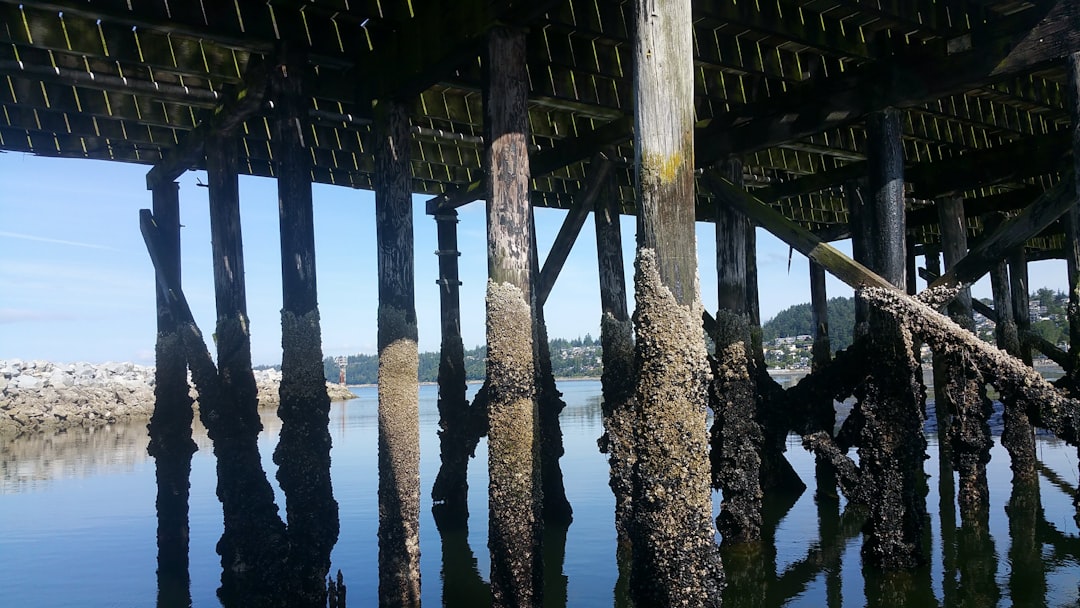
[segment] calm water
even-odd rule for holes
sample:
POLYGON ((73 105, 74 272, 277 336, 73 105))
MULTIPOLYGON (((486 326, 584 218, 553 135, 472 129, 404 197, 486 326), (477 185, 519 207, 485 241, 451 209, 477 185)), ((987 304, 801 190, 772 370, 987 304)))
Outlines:
MULTIPOLYGON (((1076 450, 1052 439, 1039 438, 1038 453, 1047 470, 1041 482, 1042 511, 1021 529, 1036 542, 1012 541, 1006 507, 1011 491, 1007 453, 996 445, 989 469, 992 502, 988 537, 974 538, 960 531, 950 504, 940 505, 936 440, 931 436, 928 462, 931 562, 924 569, 885 584, 861 569, 858 521, 819 513, 813 498, 813 460, 792 437, 787 455, 810 488, 791 505, 771 505, 775 543, 761 554, 726 556, 731 585, 726 593, 726 606, 851 606, 908 604, 913 606, 994 605, 1076 606, 1080 581, 1080 545, 1070 497, 1061 488, 1077 484, 1076 450)), ((156 598, 154 463, 147 455, 145 425, 135 424, 17 439, 0 448, 0 606, 150 606, 156 598)), ((622 606, 615 592, 618 576, 613 525, 613 498, 607 486, 607 464, 595 445, 601 430, 598 381, 561 381, 567 407, 561 418, 567 450, 563 462, 567 494, 574 508, 574 521, 564 540, 557 533, 547 539, 547 602, 552 606, 622 606)), ((334 491, 341 507, 341 535, 333 555, 333 568, 343 571, 352 607, 374 606, 377 602, 376 389, 357 388, 357 399, 332 406, 334 491)), ((431 518, 428 492, 438 469, 436 387, 420 388, 422 449, 421 567, 424 604, 473 607, 490 567, 486 547, 486 453, 482 442, 470 471, 471 519, 468 537, 441 539, 431 518)), ((191 490, 191 571, 193 606, 214 608, 220 573, 214 546, 221 532, 221 511, 214 493, 214 462, 205 431, 198 427, 191 490)), ((260 444, 270 478, 276 471, 270 458, 279 425, 271 413, 260 444)))

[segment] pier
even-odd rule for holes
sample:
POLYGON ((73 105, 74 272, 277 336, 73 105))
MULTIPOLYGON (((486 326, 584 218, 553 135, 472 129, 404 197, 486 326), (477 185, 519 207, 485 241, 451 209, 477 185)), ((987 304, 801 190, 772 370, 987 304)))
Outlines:
POLYGON ((158 293, 156 409, 148 431, 158 471, 159 575, 165 581, 186 577, 192 408, 185 379, 189 369, 200 394, 200 417, 213 443, 225 529, 220 543, 222 600, 229 605, 342 606, 349 573, 326 585, 340 517, 329 466, 331 442, 316 278, 313 183, 374 191, 378 282, 365 292, 377 305, 378 345, 378 554, 380 606, 420 606, 419 531, 421 493, 430 493, 439 532, 461 533, 469 525, 468 493, 487 491, 491 594, 495 606, 542 606, 544 530, 566 530, 575 517, 563 483, 562 400, 552 377, 543 307, 590 215, 595 225, 603 354, 603 452, 608 455, 620 552, 629 564, 629 594, 641 606, 721 606, 725 553, 769 544, 766 504, 815 486, 820 501, 839 493, 865 511, 863 562, 888 574, 926 563, 925 386, 918 344, 932 349, 942 476, 955 474, 960 519, 975 540, 987 534, 990 386, 1005 405, 1003 437, 1017 488, 1036 487, 1035 428, 1080 446, 1080 1, 922 0, 889 3, 848 0, 456 0, 150 2, 0 0, 0 151, 145 164, 148 208, 138 213, 158 293), (277 180, 282 278, 281 436, 273 457, 285 502, 278 506, 255 444, 260 429, 250 351, 238 182, 241 174, 277 180), (755 234, 765 229, 807 260, 816 325, 813 371, 794 387, 783 389, 767 375, 761 338, 755 234), (432 488, 420 487, 415 265, 438 265, 440 279, 439 474, 432 488), (214 329, 197 327, 180 279, 184 195, 175 180, 191 169, 207 174, 217 317, 214 329), (1070 347, 1064 351, 1030 333, 1027 263, 1064 258, 1069 272, 1070 347), (486 293, 487 379, 473 400, 466 399, 460 296, 463 289, 486 293), (488 283, 468 286, 460 281, 457 216, 465 205, 484 205, 488 283), (831 358, 828 346, 825 273, 856 289, 856 342, 831 358), (532 211, 537 208, 565 210, 565 220, 547 256, 540 258, 532 211), (716 276, 699 276, 695 229, 702 222, 715 225, 716 276), (801 479, 783 454, 791 432, 817 457, 816 479, 801 479), (438 231, 437 243, 415 243, 411 204, 418 193, 438 231), (1030 367, 1036 351, 1061 364, 1066 376, 1051 385, 1030 367), (624 216, 637 223, 636 255, 623 260, 619 224, 624 216), (997 345, 983 343, 972 332, 976 313, 997 322, 997 345), (972 300, 968 287, 987 274, 994 285, 993 307, 972 300), (487 466, 489 487, 467 487, 468 466, 487 466), (837 430, 832 402, 850 398, 856 406, 837 430), (702 289, 717 290, 718 310, 703 309, 702 289), (480 438, 487 437, 487 463, 470 460, 480 438), (712 491, 724 495, 719 517, 712 515, 712 491), (851 258, 831 244, 851 239, 851 258), (623 271, 633 265, 633 303, 623 271))

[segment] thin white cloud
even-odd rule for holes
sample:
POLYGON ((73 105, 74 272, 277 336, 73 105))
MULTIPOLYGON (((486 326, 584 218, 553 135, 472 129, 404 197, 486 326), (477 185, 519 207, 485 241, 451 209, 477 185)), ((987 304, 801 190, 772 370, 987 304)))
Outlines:
POLYGON ((92 249, 112 251, 121 251, 115 248, 103 245, 43 237, 33 235, 0 231, 0 237, 1 237, 63 245, 92 249))
POLYGON ((2 308, 0 311, 0 324, 9 324, 25 322, 37 322, 68 321, 77 319, 77 316, 69 313, 53 311, 46 311, 27 309, 2 308))

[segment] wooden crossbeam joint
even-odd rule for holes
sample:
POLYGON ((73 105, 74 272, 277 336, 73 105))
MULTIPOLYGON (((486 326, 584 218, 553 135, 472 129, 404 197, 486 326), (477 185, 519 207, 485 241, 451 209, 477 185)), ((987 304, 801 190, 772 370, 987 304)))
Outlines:
POLYGON ((179 145, 171 151, 147 173, 147 188, 152 189, 156 184, 174 181, 203 157, 206 140, 212 135, 227 135, 233 133, 250 117, 258 113, 262 107, 263 100, 267 92, 269 79, 266 67, 259 59, 253 56, 246 72, 244 86, 238 90, 224 103, 217 106, 210 117, 189 133, 179 145))

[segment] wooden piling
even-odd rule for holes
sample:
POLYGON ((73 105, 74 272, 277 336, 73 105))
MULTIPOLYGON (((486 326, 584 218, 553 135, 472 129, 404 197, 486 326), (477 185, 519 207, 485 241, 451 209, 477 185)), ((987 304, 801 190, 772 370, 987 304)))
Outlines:
POLYGON ((491 554, 491 586, 494 606, 540 606, 542 585, 539 448, 535 376, 534 325, 532 302, 532 279, 530 206, 527 109, 528 79, 525 67, 525 31, 501 26, 489 31, 485 57, 486 81, 484 93, 487 188, 488 287, 487 292, 487 376, 489 423, 489 547, 491 554))
POLYGON ((420 606, 419 500, 418 341, 415 309, 412 211, 411 206, 410 125, 407 106, 402 102, 382 100, 376 109, 376 176, 375 187, 379 306, 378 310, 379 532, 379 604, 384 607, 416 607, 420 606))
POLYGON ((537 304, 534 309, 536 323, 535 334, 537 387, 538 427, 540 438, 540 455, 542 503, 542 516, 545 523, 565 530, 572 522, 573 516, 572 507, 567 499, 560 460, 565 453, 559 415, 567 404, 561 399, 562 394, 557 387, 552 369, 546 324, 542 305, 537 304))
MULTIPOLYGON (((1026 250, 1021 247, 1008 257, 1008 270, 1013 314, 1018 334, 1023 337, 1031 333, 1031 324, 1029 300, 1030 290, 1026 250)), ((1020 342, 1020 357, 1027 365, 1031 366, 1033 362, 1032 346, 1029 340, 1022 338, 1020 342)))
POLYGON ((318 607, 326 604, 326 585, 331 553, 339 534, 338 505, 334 498, 330 474, 329 398, 326 391, 316 280, 313 209, 309 152, 306 145, 307 101, 302 80, 308 66, 305 52, 288 44, 279 50, 277 65, 272 67, 271 88, 275 104, 272 125, 277 178, 283 300, 282 315, 282 374, 278 415, 282 422, 279 440, 273 458, 278 467, 277 478, 285 496, 290 549, 290 569, 298 578, 297 601, 318 607))
MULTIPOLYGON (((187 364, 176 320, 171 314, 168 301, 157 288, 157 333, 155 351, 155 407, 148 426, 149 436, 148 453, 155 459, 158 565, 159 594, 171 589, 190 600, 189 553, 189 500, 191 459, 197 448, 192 438, 193 412, 187 377, 187 364)), ((163 239, 163 268, 155 271, 170 273, 173 284, 180 284, 180 236, 178 183, 155 184, 152 190, 153 212, 163 239)))
POLYGON ((647 0, 633 2, 634 136, 638 223, 638 245, 635 278, 635 353, 637 425, 634 452, 636 459, 633 500, 631 594, 638 605, 671 606, 719 606, 723 574, 712 531, 705 407, 709 371, 700 321, 702 314, 696 274, 693 121, 693 67, 691 9, 689 0, 677 0, 660 4, 647 0))
MULTIPOLYGON (((722 490, 723 500, 716 523, 724 544, 737 544, 760 540, 762 519, 762 454, 765 439, 759 420, 758 403, 748 313, 747 274, 747 233, 751 228, 747 218, 728 205, 718 201, 716 208, 715 237, 718 292, 718 310, 716 314, 716 329, 712 336, 716 348, 714 378, 711 388, 714 411, 710 455, 713 487, 722 490)), ((735 186, 742 186, 742 164, 735 159, 724 163, 720 171, 735 186)))
POLYGON ((457 211, 444 209, 434 216, 437 226, 437 231, 441 325, 441 342, 438 378, 438 396, 440 452, 440 467, 432 491, 434 519, 439 530, 465 529, 468 518, 468 489, 467 472, 470 455, 470 418, 469 403, 466 398, 466 379, 463 344, 460 325, 461 313, 460 306, 459 253, 457 242, 457 211))
POLYGON ((222 586, 218 595, 227 602, 253 601, 272 606, 288 602, 283 593, 291 578, 287 568, 288 544, 285 526, 278 515, 271 487, 261 463, 257 442, 262 426, 258 411, 257 391, 251 366, 250 327, 247 316, 236 163, 236 141, 229 137, 215 136, 207 140, 206 153, 217 319, 216 327, 217 363, 216 375, 220 386, 220 404, 200 402, 200 415, 213 441, 217 465, 217 493, 223 507, 224 531, 217 548, 222 560, 222 586))
MULTIPOLYGON (((1080 205, 1073 203, 1064 215, 1065 239, 1065 254, 1068 276, 1069 302, 1068 312, 1070 344, 1069 351, 1070 365, 1067 370, 1067 375, 1072 392, 1080 394, 1080 205)), ((1066 75, 1067 103, 1071 121, 1073 158, 1074 180, 1074 190, 1071 194, 1080 196, 1080 53, 1071 53, 1068 58, 1066 75)))
MULTIPOLYGON (((935 402, 937 408, 943 408, 954 416, 955 423, 950 426, 947 435, 938 435, 947 438, 959 477, 958 501, 962 521, 967 525, 975 527, 985 519, 989 506, 989 492, 986 474, 986 464, 990 459, 990 449, 993 443, 988 422, 993 407, 985 394, 984 382, 978 372, 960 352, 935 353, 935 368, 941 370, 941 382, 935 376, 935 402)), ((962 198, 945 198, 937 201, 942 239, 942 251, 947 271, 967 254, 967 229, 962 198)), ((975 328, 970 291, 966 287, 948 306, 949 317, 960 326, 973 332, 975 328)))
MULTIPOLYGON (((1010 463, 1014 483, 1030 483, 1037 480, 1034 429, 1027 410, 1016 399, 1002 395, 1003 409, 1003 424, 1002 443, 1010 455, 1010 463)), ((1005 260, 1001 260, 989 269, 996 321, 994 331, 996 344, 1000 349, 1017 358, 1021 358, 1022 353, 1011 291, 1012 281, 1005 260)), ((1006 219, 1001 213, 987 215, 984 219, 986 230, 996 231, 1006 219)))
POLYGON ((633 435, 634 424, 633 327, 627 310, 626 291, 620 222, 620 212, 617 185, 612 175, 604 181, 602 190, 595 202, 594 210, 601 306, 601 337, 603 368, 601 380, 603 393, 602 408, 604 433, 600 440, 601 451, 607 454, 610 468, 609 483, 615 497, 615 521, 619 550, 625 552, 629 550, 628 528, 631 516, 632 499, 633 435))
MULTIPOLYGON (((811 362, 812 373, 820 371, 827 367, 832 358, 829 330, 825 268, 810 259, 809 266, 813 335, 812 358, 811 362)), ((825 508, 827 504, 834 509, 838 508, 837 501, 837 481, 834 469, 822 455, 815 455, 815 474, 817 485, 816 498, 819 509, 825 508)), ((831 396, 821 396, 808 408, 815 420, 817 428, 824 429, 829 436, 833 437, 836 420, 834 401, 831 396)))
MULTIPOLYGON (((914 567, 923 560, 922 531, 926 510, 925 499, 919 489, 926 443, 922 433, 922 373, 915 356, 911 334, 895 320, 871 310, 868 321, 878 361, 869 378, 856 392, 865 422, 858 441, 860 465, 877 499, 871 502, 862 555, 867 562, 889 568, 914 567)), ((860 212, 858 236, 867 266, 903 292, 906 279, 903 162, 900 111, 889 109, 867 116, 869 174, 866 201, 860 212)))

